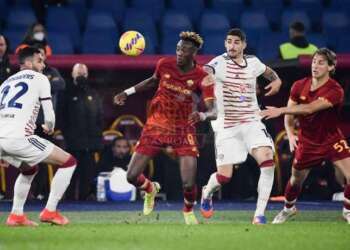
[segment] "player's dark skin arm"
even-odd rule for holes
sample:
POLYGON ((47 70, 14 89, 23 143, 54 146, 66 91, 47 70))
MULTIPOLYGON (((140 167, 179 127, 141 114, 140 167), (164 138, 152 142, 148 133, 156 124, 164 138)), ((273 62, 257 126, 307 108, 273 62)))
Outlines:
MULTIPOLYGON (((135 88, 136 93, 145 91, 152 88, 156 87, 159 83, 159 79, 154 75, 151 77, 146 79, 139 83, 134 86, 135 88)), ((118 105, 124 105, 127 98, 127 95, 124 91, 119 93, 114 97, 114 103, 118 105)))
POLYGON ((261 116, 266 119, 270 119, 278 117, 283 114, 292 115, 309 115, 317 112, 323 110, 330 108, 333 106, 330 102, 325 99, 320 98, 320 99, 314 101, 308 104, 301 104, 285 107, 278 108, 274 107, 270 107, 268 106, 266 110, 261 111, 261 116))
POLYGON ((267 66, 265 72, 263 73, 263 77, 271 82, 265 87, 265 90, 268 89, 270 90, 264 95, 267 96, 271 96, 277 94, 282 84, 282 81, 274 70, 267 66))

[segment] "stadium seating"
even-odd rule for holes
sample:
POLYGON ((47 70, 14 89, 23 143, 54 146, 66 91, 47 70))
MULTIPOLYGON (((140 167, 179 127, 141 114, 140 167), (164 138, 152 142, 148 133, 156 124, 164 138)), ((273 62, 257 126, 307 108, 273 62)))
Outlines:
POLYGON ((24 37, 25 33, 25 31, 19 31, 9 30, 5 30, 4 33, 4 35, 8 38, 11 50, 14 51, 17 47, 22 41, 24 37))
POLYGON ((329 33, 327 34, 332 34, 332 33, 336 35, 341 34, 343 34, 349 31, 350 24, 348 14, 347 16, 346 12, 340 11, 327 11, 323 13, 322 23, 324 32, 329 33))
POLYGON ((19 29, 20 30, 27 29, 29 25, 30 25, 36 22, 37 20, 33 11, 31 8, 12 8, 10 12, 7 19, 7 29, 15 30, 19 29))
POLYGON ((263 11, 247 11, 241 14, 240 26, 245 32, 250 33, 255 32, 260 34, 269 31, 269 26, 268 21, 263 11))
POLYGON ((165 5, 164 0, 146 0, 148 1, 142 0, 132 0, 131 2, 131 6, 136 9, 139 9, 147 12, 156 20, 154 21, 159 21, 165 9, 165 5))
POLYGON ((190 18, 193 21, 195 21, 199 19, 201 13, 204 8, 204 0, 170 0, 170 6, 175 10, 181 11, 186 13, 190 18))
POLYGON ((288 41, 289 39, 288 35, 286 33, 278 32, 270 32, 265 34, 265 36, 261 37, 259 40, 257 48, 257 56, 263 60, 270 60, 277 59, 279 56, 279 46, 283 43, 288 41))
POLYGON ((153 41, 158 42, 157 32, 155 23, 154 19, 150 16, 148 12, 139 9, 133 8, 131 8, 126 10, 124 21, 122 25, 123 32, 129 30, 136 30, 140 32, 144 35, 150 37, 153 41))
POLYGON ((48 42, 50 45, 53 54, 73 54, 74 52, 74 48, 71 40, 70 37, 64 34, 56 32, 53 32, 48 34, 48 42))
POLYGON ((282 31, 287 30, 288 30, 290 24, 295 21, 300 21, 304 24, 307 31, 310 30, 311 24, 311 23, 310 19, 305 11, 301 10, 296 10, 292 9, 294 10, 287 10, 282 13, 281 23, 282 21, 281 29, 282 31))
POLYGON ((85 30, 88 31, 96 31, 94 30, 100 31, 112 32, 111 31, 117 32, 117 30, 118 30, 112 15, 110 13, 102 12, 97 12, 93 11, 88 14, 85 30))
POLYGON ((227 17, 221 13, 220 12, 210 11, 205 11, 202 15, 198 27, 199 25, 199 30, 200 34, 204 36, 208 35, 221 34, 225 34, 230 27, 229 21, 227 17))
POLYGON ((49 7, 47 11, 47 15, 46 26, 48 32, 61 32, 70 36, 73 42, 75 49, 79 50, 81 41, 81 36, 78 21, 73 10, 68 8, 62 7, 49 7))
POLYGON ((86 31, 83 37, 82 52, 82 53, 87 54, 113 54, 116 52, 116 48, 117 44, 114 37, 112 35, 102 31, 92 31, 94 32, 86 31))
POLYGON ((123 19, 123 14, 126 8, 126 4, 124 0, 112 0, 114 1, 108 0, 93 0, 91 9, 96 10, 103 11, 111 13, 118 23, 119 22, 123 19))
POLYGON ((204 37, 204 43, 202 51, 202 54, 206 54, 219 55, 225 52, 224 42, 225 36, 224 34, 216 34, 212 35, 209 35, 204 37))
POLYGON ((216 1, 212 1, 212 5, 213 9, 221 11, 223 11, 227 16, 230 20, 232 25, 235 26, 239 24, 240 16, 240 15, 244 9, 244 0, 214 0, 216 1))
POLYGON ((164 14, 163 21, 161 24, 161 33, 163 36, 174 35, 178 35, 181 31, 188 30, 192 30, 192 24, 189 17, 184 12, 171 10, 173 11, 168 11, 164 14))

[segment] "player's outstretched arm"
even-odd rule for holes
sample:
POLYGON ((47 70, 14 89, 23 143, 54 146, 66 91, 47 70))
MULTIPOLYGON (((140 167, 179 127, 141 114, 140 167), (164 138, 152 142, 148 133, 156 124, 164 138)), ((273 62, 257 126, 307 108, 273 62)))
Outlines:
POLYGON ((261 111, 261 116, 266 119, 270 119, 278 117, 283 114, 294 115, 309 115, 325 109, 331 108, 333 105, 328 100, 323 98, 320 98, 308 104, 300 104, 287 107, 276 108, 276 107, 267 106, 265 110, 261 111))
POLYGON ((127 89, 120 93, 119 93, 115 96, 114 97, 114 103, 118 105, 124 105, 127 98, 127 96, 131 95, 135 93, 144 91, 154 87, 158 85, 159 81, 159 80, 154 74, 152 77, 148 78, 132 87, 127 89))
POLYGON ((44 124, 42 124, 43 132, 50 135, 54 133, 55 123, 55 115, 53 107, 53 104, 51 99, 45 99, 40 101, 43 109, 44 117, 44 124))
POLYGON ((270 81, 270 82, 265 88, 265 90, 270 90, 264 95, 266 96, 270 96, 274 95, 278 93, 282 84, 282 81, 274 70, 267 66, 266 65, 266 69, 264 73, 263 72, 263 77, 270 81))
MULTIPOLYGON (((295 134, 295 116, 293 115, 288 114, 284 116, 284 124, 286 132, 288 137, 289 143, 290 152, 295 152, 293 151, 297 148, 297 144, 298 138, 295 134)), ((290 99, 289 98, 287 106, 289 107, 297 105, 297 103, 290 99)))

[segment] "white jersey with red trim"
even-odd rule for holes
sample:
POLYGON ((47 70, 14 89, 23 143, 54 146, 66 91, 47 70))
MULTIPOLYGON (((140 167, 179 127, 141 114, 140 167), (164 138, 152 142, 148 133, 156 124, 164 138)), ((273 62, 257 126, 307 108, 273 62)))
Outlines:
POLYGON ((260 121, 261 117, 258 114, 260 110, 257 100, 256 91, 256 81, 258 76, 264 73, 266 69, 266 65, 261 62, 256 56, 244 55, 244 61, 243 65, 239 65, 232 60, 226 53, 224 53, 210 61, 207 65, 213 68, 215 77, 215 94, 217 102, 218 114, 218 118, 211 122, 214 131, 220 130, 237 126, 244 123, 256 121, 260 121))
POLYGON ((33 135, 36 128, 36 121, 40 106, 40 100, 51 99, 51 87, 48 78, 41 73, 30 70, 23 70, 8 78, 6 81, 1 84, 0 89, 0 138, 24 138, 22 137, 33 135))

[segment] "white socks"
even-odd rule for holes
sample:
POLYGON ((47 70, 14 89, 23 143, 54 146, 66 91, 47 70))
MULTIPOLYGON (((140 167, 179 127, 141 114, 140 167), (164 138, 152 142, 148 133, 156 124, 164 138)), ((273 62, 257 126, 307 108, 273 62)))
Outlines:
POLYGON ((36 174, 36 173, 32 175, 23 175, 22 173, 17 177, 14 188, 14 193, 13 204, 11 213, 13 213, 17 215, 22 215, 23 213, 24 204, 25 204, 31 185, 32 182, 36 174))
POLYGON ((264 167, 260 168, 260 176, 258 184, 258 195, 256 211, 254 216, 263 216, 269 199, 273 184, 274 178, 274 172, 275 168, 273 167, 264 167))
POLYGON ((46 208, 50 211, 56 211, 58 202, 59 202, 70 183, 70 181, 76 167, 76 165, 73 165, 75 166, 64 168, 59 168, 54 176, 54 177, 51 184, 51 189, 47 203, 46 208))
POLYGON ((214 192, 215 192, 220 189, 221 185, 218 181, 216 176, 217 174, 217 172, 216 172, 211 175, 207 184, 203 191, 203 195, 204 199, 211 199, 214 192))

